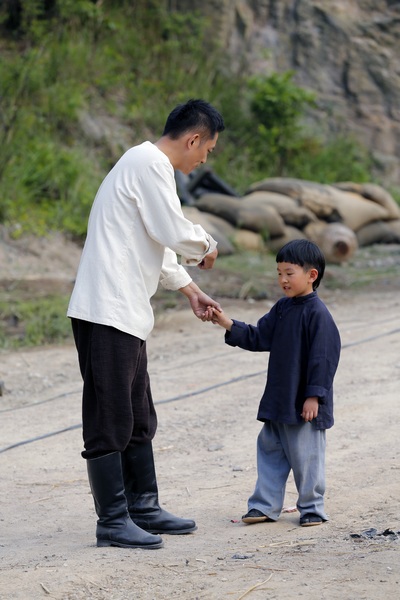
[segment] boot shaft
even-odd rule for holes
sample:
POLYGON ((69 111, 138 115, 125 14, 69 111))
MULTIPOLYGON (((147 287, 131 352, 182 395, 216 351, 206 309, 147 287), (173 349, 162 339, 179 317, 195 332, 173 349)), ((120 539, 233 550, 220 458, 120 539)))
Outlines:
POLYGON ((147 493, 158 494, 158 490, 153 451, 151 441, 146 443, 128 446, 121 456, 122 467, 125 486, 127 493, 138 495, 147 493))
POLYGON ((118 451, 104 456, 87 460, 87 467, 89 482, 94 501, 95 509, 99 519, 99 523, 104 524, 112 522, 116 519, 128 516, 128 514, 122 470, 121 455, 118 451))

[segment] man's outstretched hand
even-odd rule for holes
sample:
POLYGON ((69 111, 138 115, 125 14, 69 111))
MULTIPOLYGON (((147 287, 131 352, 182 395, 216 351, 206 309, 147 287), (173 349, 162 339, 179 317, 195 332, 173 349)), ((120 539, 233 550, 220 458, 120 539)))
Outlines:
POLYGON ((221 311, 221 305, 206 294, 192 281, 190 284, 178 290, 183 293, 188 299, 193 312, 196 316, 198 318, 204 321, 210 320, 209 315, 211 306, 221 311))

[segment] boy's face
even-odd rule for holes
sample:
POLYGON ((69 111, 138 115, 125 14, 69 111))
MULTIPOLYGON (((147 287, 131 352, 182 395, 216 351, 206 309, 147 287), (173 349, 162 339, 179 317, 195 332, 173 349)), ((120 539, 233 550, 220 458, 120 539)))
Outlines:
POLYGON ((282 262, 277 264, 278 280, 280 286, 286 296, 291 298, 304 296, 313 292, 313 282, 318 278, 318 272, 316 268, 311 268, 305 271, 300 265, 282 262))

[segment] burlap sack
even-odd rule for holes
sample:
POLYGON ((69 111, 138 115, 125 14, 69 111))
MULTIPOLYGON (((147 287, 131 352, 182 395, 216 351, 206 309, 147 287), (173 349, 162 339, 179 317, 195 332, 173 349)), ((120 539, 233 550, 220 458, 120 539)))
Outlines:
POLYGON ((400 219, 400 208, 390 193, 380 186, 375 184, 370 183, 366 183, 362 185, 361 193, 364 197, 373 201, 379 204, 387 210, 390 219, 400 219))
POLYGON ((350 181, 345 181, 347 182, 339 182, 331 184, 334 187, 343 191, 346 191, 356 193, 362 195, 361 191, 362 187, 363 184, 358 183, 350 181))
POLYGON ((200 224, 205 230, 208 233, 218 242, 218 247, 217 247, 219 255, 230 255, 234 253, 235 249, 228 236, 228 230, 229 226, 234 232, 234 228, 226 221, 214 215, 204 212, 199 211, 196 207, 191 207, 183 206, 182 210, 186 218, 195 224, 200 224))
POLYGON ((290 210, 299 205, 293 198, 285 194, 273 192, 263 190, 259 190, 244 195, 242 200, 248 203, 254 202, 256 204, 260 203, 265 204, 271 205, 278 210, 279 213, 282 210, 290 210))
POLYGON ((199 210, 219 216, 233 225, 236 225, 237 221, 237 214, 241 204, 241 199, 223 194, 215 193, 208 193, 199 197, 196 201, 195 205, 199 210))
POLYGON ((318 245, 324 254, 325 258, 328 263, 340 264, 349 260, 356 250, 358 246, 356 234, 349 228, 345 225, 340 223, 326 223, 321 221, 317 223, 311 223, 303 230, 307 237, 318 245))
POLYGON ((247 193, 264 190, 284 194, 297 201, 298 204, 308 209, 312 212, 319 218, 331 222, 340 221, 340 216, 337 212, 332 188, 329 186, 309 181, 292 178, 269 178, 253 184, 249 189, 247 193))
POLYGON ((307 185, 303 185, 300 201, 301 205, 305 207, 316 215, 317 218, 330 222, 340 222, 342 219, 339 213, 335 198, 335 194, 338 190, 334 190, 331 186, 318 184, 313 185, 307 181, 307 185))
POLYGON ((266 246, 271 252, 275 254, 288 242, 297 239, 307 239, 303 231, 291 226, 285 226, 284 235, 276 238, 272 238, 266 241, 266 246))
POLYGON ((365 197, 365 198, 375 202, 383 207, 387 210, 389 218, 394 219, 400 219, 400 208, 390 193, 382 187, 376 184, 370 183, 359 184, 352 182, 340 182, 334 184, 334 186, 344 191, 348 191, 357 193, 365 197))
POLYGON ((265 250, 265 246, 263 238, 261 235, 255 232, 243 229, 237 229, 232 239, 233 243, 237 249, 249 251, 254 251, 261 252, 265 250))
POLYGON ((208 220, 211 224, 216 229, 229 239, 236 231, 236 227, 224 219, 216 215, 209 213, 205 213, 208 220))
POLYGON ((360 247, 380 243, 400 243, 400 220, 398 221, 377 221, 370 223, 359 229, 356 233, 358 243, 360 247), (398 230, 397 233, 395 229, 390 227, 390 223, 399 223, 398 230))
POLYGON ((273 192, 259 190, 243 196, 242 201, 249 205, 258 205, 271 206, 276 209, 283 219, 286 225, 290 225, 297 228, 301 229, 310 222, 318 220, 315 214, 303 206, 299 206, 295 200, 289 196, 273 192))
POLYGON ((363 197, 356 193, 343 191, 335 188, 331 188, 334 192, 334 197, 337 209, 341 217, 343 223, 352 230, 356 231, 367 224, 374 221, 381 220, 385 220, 389 218, 388 212, 385 208, 374 202, 363 197))
POLYGON ((387 222, 387 226, 393 231, 400 237, 400 219, 396 220, 392 220, 387 222))
POLYGON ((267 191, 279 193, 290 197, 295 200, 301 199, 302 187, 306 182, 302 180, 294 178, 282 178, 279 177, 275 178, 269 178, 253 183, 246 192, 246 195, 256 191, 267 191))
POLYGON ((269 237, 275 237, 283 234, 285 225, 283 219, 273 207, 267 206, 247 206, 243 200, 228 195, 210 193, 202 195, 196 202, 196 207, 201 211, 213 214, 222 218, 239 229, 246 229, 258 233, 262 233, 265 239, 269 237))
POLYGON ((283 235, 285 226, 283 219, 276 210, 276 209, 271 206, 255 205, 249 205, 245 202, 241 202, 240 208, 237 213, 236 227, 243 229, 247 229, 262 234, 266 240, 267 238, 283 235))

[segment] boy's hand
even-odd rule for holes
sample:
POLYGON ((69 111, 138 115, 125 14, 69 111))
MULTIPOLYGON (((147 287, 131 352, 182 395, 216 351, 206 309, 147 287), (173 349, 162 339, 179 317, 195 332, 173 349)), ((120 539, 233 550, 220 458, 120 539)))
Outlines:
POLYGON ((318 410, 319 406, 318 399, 317 397, 311 397, 306 399, 303 406, 303 410, 301 416, 305 422, 309 422, 316 418, 318 414, 318 410))
POLYGON ((219 309, 211 307, 210 308, 212 311, 212 315, 210 320, 211 320, 213 324, 217 324, 229 331, 231 330, 233 323, 233 321, 228 317, 227 316, 222 309, 219 309))
POLYGON ((214 322, 214 310, 217 311, 217 310, 215 307, 211 306, 207 306, 206 310, 204 312, 204 316, 202 320, 205 321, 209 321, 214 322))

